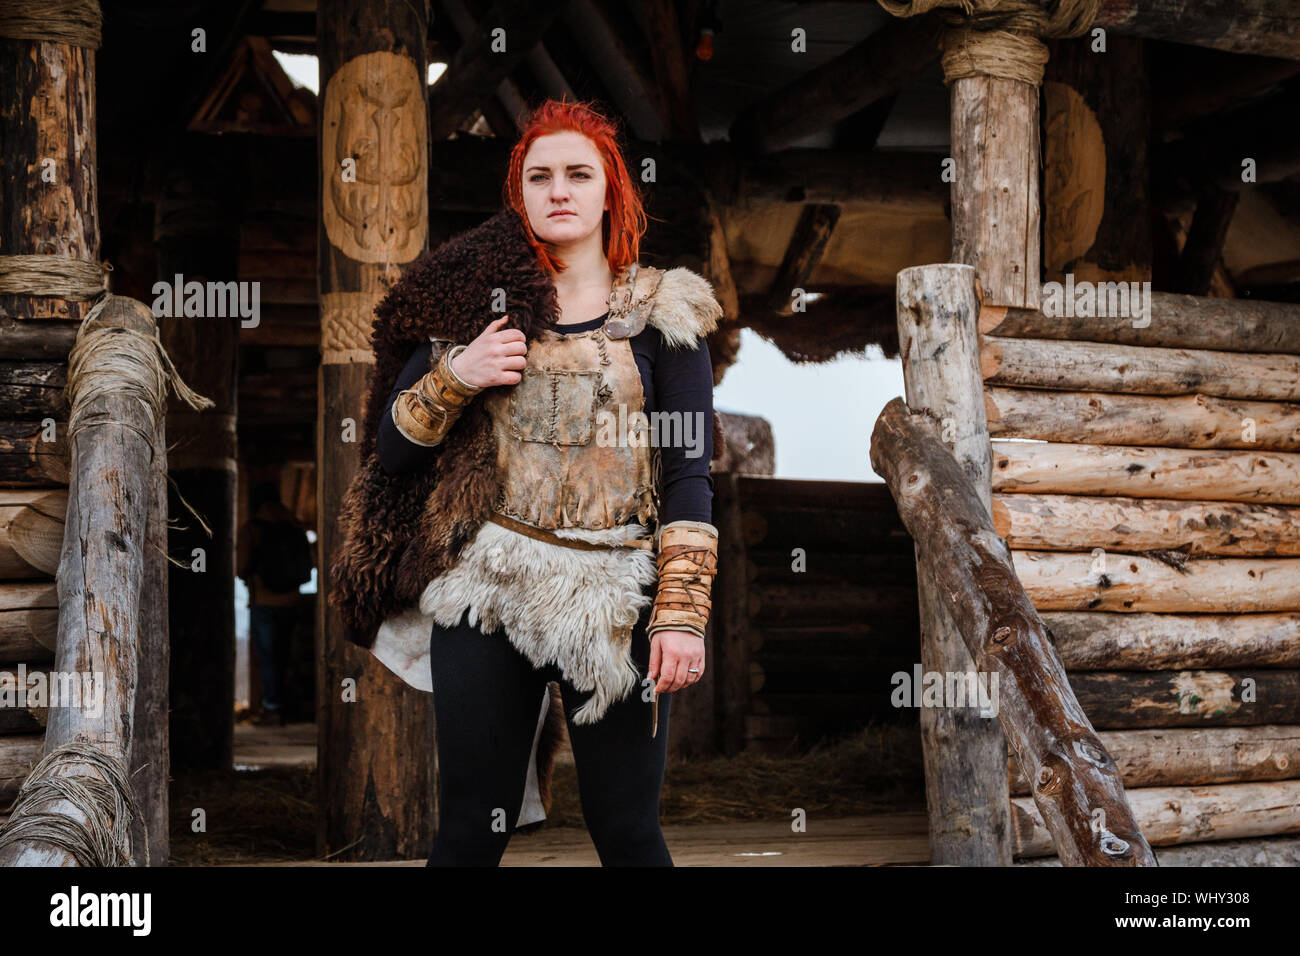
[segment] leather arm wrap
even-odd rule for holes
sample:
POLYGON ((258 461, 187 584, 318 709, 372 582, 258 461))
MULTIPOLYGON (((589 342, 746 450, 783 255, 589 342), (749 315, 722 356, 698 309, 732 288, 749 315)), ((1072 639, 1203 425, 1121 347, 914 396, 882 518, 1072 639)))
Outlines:
POLYGON ((661 629, 674 629, 690 631, 704 636, 711 609, 711 588, 718 564, 717 528, 705 522, 682 520, 668 523, 659 529, 658 572, 658 588, 647 630, 648 636, 661 629))
POLYGON ((457 346, 443 352, 433 370, 422 377, 413 388, 401 391, 392 409, 394 422, 401 434, 414 443, 427 446, 439 445, 468 402, 484 388, 470 385, 457 377, 451 367, 451 361, 466 346, 457 346))

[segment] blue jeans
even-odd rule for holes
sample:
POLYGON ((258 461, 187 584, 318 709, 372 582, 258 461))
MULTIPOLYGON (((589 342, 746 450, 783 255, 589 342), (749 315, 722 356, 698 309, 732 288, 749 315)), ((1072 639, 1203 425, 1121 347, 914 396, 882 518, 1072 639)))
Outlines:
POLYGON ((282 678, 286 656, 298 613, 298 608, 261 605, 250 605, 250 638, 257 655, 263 695, 263 710, 276 710, 281 706, 282 678))

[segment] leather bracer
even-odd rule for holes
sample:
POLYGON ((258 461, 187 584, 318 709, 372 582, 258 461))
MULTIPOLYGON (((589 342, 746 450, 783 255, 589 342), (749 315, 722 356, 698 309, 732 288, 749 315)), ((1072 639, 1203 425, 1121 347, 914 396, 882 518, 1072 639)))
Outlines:
POLYGON ((658 572, 658 588, 647 630, 648 636, 661 629, 674 629, 695 632, 703 638, 711 609, 711 588, 718 564, 718 548, 717 529, 707 522, 681 520, 668 523, 659 529, 658 572))
POLYGON ((459 378, 451 367, 451 361, 466 347, 462 345, 444 351, 433 369, 422 377, 413 388, 401 391, 392 409, 394 422, 404 437, 417 444, 431 447, 440 444, 467 404, 483 387, 470 385, 459 378))

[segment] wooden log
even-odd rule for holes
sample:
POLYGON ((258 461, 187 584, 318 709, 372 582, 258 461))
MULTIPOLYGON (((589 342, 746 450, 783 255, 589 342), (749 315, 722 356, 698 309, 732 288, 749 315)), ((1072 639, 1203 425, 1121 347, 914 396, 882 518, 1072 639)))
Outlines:
POLYGON ((1300 508, 1241 503, 1073 495, 997 494, 993 500, 994 528, 1013 550, 1040 551, 1090 551, 1095 548, 1116 552, 1178 551, 1174 559, 1208 556, 1292 557, 1300 555, 1300 508))
POLYGON ((45 730, 50 710, 47 697, 27 694, 28 688, 39 691, 50 686, 51 665, 22 661, 7 664, 5 668, 0 670, 0 701, 4 702, 0 709, 0 735, 27 735, 45 730))
POLYGON ((1181 250, 1175 277, 1175 291, 1193 295, 1207 295, 1212 287, 1215 270, 1221 265, 1224 244, 1239 198, 1239 192, 1222 190, 1211 184, 1203 184, 1199 190, 1199 197, 1186 242, 1181 250))
MULTIPOLYGON (((50 255, 93 263, 99 258, 100 232, 97 190, 95 83, 95 51, 63 43, 6 38, 0 62, 0 225, 0 249, 6 255, 50 255)), ((80 319, 90 310, 90 301, 0 293, 0 317, 19 319, 80 319)))
POLYGON ((6 408, 6 414, 16 419, 38 420, 49 417, 66 419, 68 410, 64 395, 67 367, 66 362, 57 362, 28 360, 16 362, 0 362, 0 407, 6 408))
POLYGON ((21 785, 41 757, 44 738, 44 733, 22 735, 10 735, 0 736, 0 808, 6 808, 12 803, 21 785))
POLYGON ((1102 0, 1093 26, 1113 28, 1116 32, 1153 39, 1204 46, 1232 52, 1300 59, 1300 12, 1287 0, 1236 0, 1232 3, 1188 4, 1179 0, 1102 0))
POLYGON ((951 189, 953 261, 975 266, 984 292, 980 300, 1003 306, 1037 308, 1040 300, 1039 91, 1036 86, 999 77, 974 76, 957 79, 950 86, 950 137, 954 167, 951 189))
MULTIPOLYGON (((1300 781, 1229 784, 1201 787, 1158 787, 1128 791, 1133 811, 1149 843, 1155 846, 1300 833, 1300 781)), ((1012 800, 1014 808, 1016 855, 1020 857, 1046 856, 1053 852, 1052 836, 1044 826, 1036 807, 1030 797, 1017 797, 1012 800)))
POLYGON ((1109 315, 1046 315, 1040 310, 985 306, 980 313, 980 333, 1001 338, 1044 339, 1181 349, 1199 349, 1231 352, 1300 354, 1300 304, 1202 297, 1164 292, 1151 292, 1149 323, 1135 326, 1133 316, 1117 315, 1108 303, 1120 301, 1118 287, 1097 287, 1098 298, 1107 300, 1109 315))
MULTIPOLYGON (((135 698, 133 735, 129 769, 138 812, 132 821, 131 842, 136 866, 166 866, 170 858, 169 784, 171 764, 170 702, 171 646, 168 543, 169 488, 168 484, 166 415, 154 425, 155 466, 150 473, 151 487, 146 531, 139 639, 138 678, 135 698)), ((218 594, 225 587, 218 584, 218 594)))
POLYGON ((76 339, 77 327, 72 323, 51 323, 17 320, 9 316, 0 316, 0 359, 8 361, 38 360, 64 362, 76 339))
MULTIPOLYGON (((427 6, 391 0, 319 0, 317 11, 320 103, 318 240, 322 321, 317 442, 319 453, 317 528, 319 554, 331 556, 342 543, 336 516, 359 463, 359 443, 341 441, 340 421, 360 415, 372 353, 355 317, 367 315, 405 265, 428 248, 428 88, 426 81, 427 6), (377 119, 369 90, 378 86, 386 91, 380 119, 388 133, 377 142, 366 132, 377 119), (365 156, 354 182, 346 181, 339 157, 365 156)), ((362 649, 346 641, 340 617, 318 598, 316 628, 318 701, 320 801, 317 854, 353 861, 426 856, 434 834, 437 794, 434 748, 427 743, 411 748, 409 741, 428 741, 433 723, 431 696, 406 685, 362 649), (346 702, 336 691, 346 679, 358 680, 358 702, 346 702), (433 807, 434 813, 410 813, 416 807, 433 807)), ((479 48, 465 47, 482 61, 461 78, 450 68, 445 78, 460 83, 501 68, 505 58, 483 57, 479 48)), ((469 100, 443 97, 444 110, 473 110, 469 100)), ((329 592, 328 561, 322 561, 317 594, 329 592)), ((527 53, 511 27, 511 59, 527 53)))
POLYGON ((871 445, 872 466, 885 477, 899 504, 900 513, 917 542, 921 565, 937 584, 937 591, 958 623, 979 671, 998 676, 998 719, 1036 787, 1033 799, 1044 815, 1061 855, 1072 865, 1151 865, 1154 858, 1127 805, 1118 770, 1092 729, 1083 699, 1077 699, 1043 624, 1017 580, 1007 548, 994 533, 987 513, 961 468, 935 436, 937 429, 896 399, 889 403, 876 424, 871 445), (1104 825, 1097 829, 1095 811, 1104 812, 1104 825))
MULTIPOLYGON (((63 551, 57 578, 60 610, 54 672, 89 684, 101 706, 50 706, 48 713, 45 753, 73 741, 90 744, 127 770, 131 751, 138 670, 139 633, 149 510, 153 506, 152 444, 156 423, 151 409, 125 390, 105 390, 87 400, 88 425, 72 436, 72 472, 63 551)), ((0 865, 76 865, 76 858, 65 848, 31 837, 0 847, 0 865)), ((132 300, 114 297, 91 327, 126 327, 152 336, 155 322, 148 308, 132 300)), ((99 768, 74 760, 54 765, 48 773, 57 777, 103 780, 99 768)), ((85 814, 67 799, 47 800, 38 811, 61 814, 83 826, 85 814)))
MULTIPOLYGON (((1160 867, 1231 867, 1300 866, 1300 837, 1281 836, 1239 840, 1227 840, 1205 843, 1159 847, 1154 850, 1160 867)), ((1054 856, 1017 860, 1014 866, 1061 866, 1059 859, 1054 856)))
POLYGON ((16 490, 0 489, 0 579, 52 577, 57 567, 63 534, 64 517, 67 505, 67 493, 62 490, 16 490))
POLYGON ((47 428, 36 422, 0 421, 0 482, 9 487, 45 487, 66 485, 68 478, 68 454, 65 437, 66 421, 55 421, 52 428, 47 428))
POLYGON ((1300 723, 1300 670, 1176 670, 1152 672, 1070 672, 1070 682, 1093 725, 1099 729, 1252 726, 1300 723))
POLYGON ((1155 395, 1205 394, 1226 398, 1286 401, 1300 401, 1300 356, 1114 345, 1097 343, 1003 338, 986 338, 980 353, 984 379, 991 384, 1082 391, 1119 392, 1155 395))
POLYGON ((1066 273, 1085 281, 1149 281, 1152 277, 1152 239, 1148 208, 1150 171, 1146 147, 1150 128, 1149 84, 1143 40, 1125 37, 1109 37, 1107 57, 1095 54, 1092 35, 1051 41, 1043 81, 1043 264, 1045 281, 1063 281, 1066 273), (1110 69, 1112 62, 1123 62, 1123 70, 1110 69))
POLYGON ((1300 668, 1300 614, 1188 615, 1060 611, 1041 613, 1061 658, 1070 672, 1090 670, 1166 670, 1178 668, 1300 668))
MULTIPOLYGON (((911 407, 943 422, 954 444, 952 453, 939 449, 941 467, 959 467, 968 485, 961 488, 975 521, 987 517, 989 462, 987 434, 977 362, 978 342, 979 279, 973 266, 937 265, 902 270, 896 279, 898 328, 907 399, 911 407)), ((968 708, 923 708, 920 713, 932 861, 942 865, 1005 865, 1010 858, 1009 827, 1002 796, 1005 786, 1000 770, 1008 747, 1001 727, 968 708)), ((871 440, 870 457, 876 472, 886 477, 899 514, 916 543, 917 589, 921 628, 921 659, 924 671, 966 673, 980 660, 982 650, 964 610, 949 603, 954 592, 934 564, 936 538, 923 548, 918 531, 918 517, 908 520, 898 484, 888 479, 897 473, 894 448, 884 448, 886 415, 881 414, 871 440)), ((966 155, 966 170, 975 176, 977 157, 966 155)), ((900 421, 906 408, 896 398, 891 405, 900 421)), ((974 196, 966 215, 984 211, 974 196)), ((930 536, 937 530, 927 525, 922 530, 930 536)))
MULTIPOLYGON (((1300 726, 1269 725, 1254 727, 1104 731, 1098 735, 1119 768, 1126 788, 1166 786, 1183 786, 1293 779, 1300 777, 1300 726)), ((1008 771, 1012 796, 1026 795, 1031 791, 1014 755, 1009 758, 1008 771)))
MULTIPOLYGON (((223 770, 233 761, 235 674, 233 635, 235 631, 235 509, 238 446, 235 421, 240 337, 239 320, 176 315, 159 318, 159 336, 179 373, 191 388, 214 403, 199 413, 180 402, 168 410, 165 423, 169 441, 176 447, 168 459, 174 485, 174 513, 185 517, 169 530, 164 548, 188 564, 197 550, 204 555, 204 571, 179 568, 165 579, 168 589, 171 691, 170 746, 178 766, 193 770, 223 770), (204 517, 205 530, 189 513, 182 500, 204 517), (197 606, 208 609, 204 614, 192 613, 197 606)), ((190 132, 174 144, 174 160, 158 172, 163 181, 155 202, 153 237, 160 277, 203 275, 205 280, 228 283, 237 279, 237 200, 222 165, 229 160, 218 150, 201 146, 212 137, 190 132), (195 194, 194 182, 210 184, 195 194)), ((315 389, 304 387, 290 404, 315 405, 315 389)), ((268 299, 268 283, 261 283, 261 300, 268 299)))
POLYGON ((42 663, 52 662, 57 635, 58 608, 54 607, 0 611, 0 664, 27 660, 42 663))
POLYGON ((765 302, 765 311, 790 315, 796 290, 802 290, 817 267, 841 214, 839 205, 810 203, 804 206, 788 242, 784 256, 770 284, 765 302))
POLYGON ((1219 450, 1190 450, 1169 448, 999 441, 991 442, 994 456, 993 487, 996 492, 1050 494, 1105 495, 1187 500, 1192 499, 1249 502, 1271 505, 1300 505, 1300 454, 1219 450))
POLYGON ((1198 394, 1179 396, 1158 396, 995 387, 985 389, 986 412, 991 436, 1063 442, 1111 445, 1149 445, 1188 448, 1234 448, 1293 452, 1300 451, 1300 405, 1282 402, 1237 401, 1198 394))
POLYGON ((1300 610, 1300 558, 1200 558, 1172 564, 1144 555, 1097 551, 1092 553, 1025 551, 1012 551, 1016 574, 1038 610, 1174 612, 1178 613, 1250 613, 1300 610))

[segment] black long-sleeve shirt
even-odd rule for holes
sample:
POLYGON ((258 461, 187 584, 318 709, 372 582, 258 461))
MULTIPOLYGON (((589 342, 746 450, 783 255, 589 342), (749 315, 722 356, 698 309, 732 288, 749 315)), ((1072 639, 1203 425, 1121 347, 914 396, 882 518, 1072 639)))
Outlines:
MULTIPOLYGON (((709 474, 709 464, 713 456, 712 418, 713 412, 712 369, 707 344, 702 340, 692 349, 667 347, 657 329, 649 325, 629 340, 642 382, 647 417, 654 411, 666 413, 681 412, 683 423, 689 419, 692 428, 703 425, 692 434, 693 449, 682 442, 670 442, 660 447, 662 478, 659 525, 682 519, 712 523, 713 480, 709 474), (700 452, 696 458, 687 456, 692 450, 700 452)), ((391 475, 409 472, 430 465, 438 447, 422 446, 408 439, 396 428, 391 409, 401 390, 412 387, 428 371, 433 342, 425 342, 414 350, 389 396, 375 442, 382 470, 391 475)), ((607 315, 585 322, 554 327, 562 335, 592 331, 604 324, 607 315)), ((664 434, 676 434, 676 430, 664 428, 664 434)))

